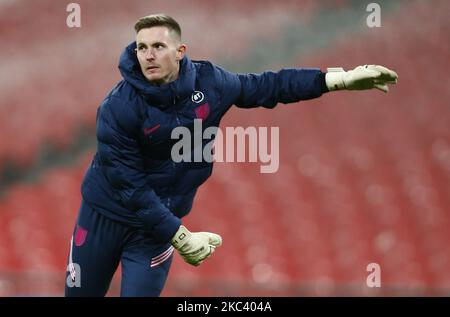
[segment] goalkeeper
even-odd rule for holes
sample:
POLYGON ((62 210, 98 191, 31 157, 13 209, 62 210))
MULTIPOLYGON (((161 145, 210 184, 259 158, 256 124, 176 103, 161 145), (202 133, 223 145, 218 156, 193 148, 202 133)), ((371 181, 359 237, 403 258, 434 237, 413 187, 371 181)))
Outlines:
MULTIPOLYGON (((316 98, 329 91, 377 89, 387 93, 389 84, 397 83, 397 74, 383 66, 373 65, 360 66, 348 71, 336 67, 325 72, 310 68, 284 69, 278 72, 265 72, 261 74, 237 74, 229 72, 207 61, 191 61, 186 54, 186 45, 182 44, 180 27, 174 19, 163 14, 142 17, 135 24, 136 40, 125 49, 120 58, 119 68, 123 78, 104 99, 97 112, 97 151, 85 175, 82 185, 82 200, 69 251, 65 292, 66 296, 104 296, 107 292, 112 278, 119 264, 122 269, 121 296, 159 296, 164 286, 175 250, 190 265, 198 266, 210 257, 223 241, 218 234, 206 232, 190 232, 180 220, 190 212, 197 189, 212 174, 212 162, 175 162, 171 157, 171 149, 176 141, 171 138, 172 129, 182 126, 193 130, 195 119, 202 119, 202 128, 218 127, 221 119, 232 105, 243 108, 263 107, 273 108, 279 103, 289 103, 316 98)), ((205 140, 203 146, 211 141, 205 140)))

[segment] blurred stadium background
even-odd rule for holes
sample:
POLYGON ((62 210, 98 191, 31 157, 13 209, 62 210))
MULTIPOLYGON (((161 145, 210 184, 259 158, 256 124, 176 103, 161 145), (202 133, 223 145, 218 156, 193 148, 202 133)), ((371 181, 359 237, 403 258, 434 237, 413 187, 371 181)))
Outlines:
MULTIPOLYGON (((180 21, 191 59, 208 59, 235 72, 257 72, 285 67, 321 67, 342 66, 347 69, 362 64, 383 64, 398 72, 400 82, 386 95, 378 91, 334 93, 302 104, 280 105, 275 109, 231 110, 222 122, 222 126, 280 126, 280 170, 274 174, 259 174, 259 164, 217 163, 212 177, 200 190, 193 209, 185 221, 192 230, 209 230, 223 235, 224 244, 210 260, 197 269, 186 265, 176 255, 163 296, 309 296, 450 295, 450 91, 449 64, 450 2, 443 0, 373 1, 381 5, 381 28, 368 28, 366 22, 368 1, 333 0, 327 1, 298 0, 156 1, 75 1, 81 5, 81 28, 67 28, 66 0, 12 1, 0 0, 0 92, 0 296, 62 296, 68 247, 80 200, 80 182, 95 150, 95 113, 102 99, 120 78, 117 66, 120 52, 134 37, 133 24, 140 16, 163 11, 180 21), (367 264, 380 263, 382 288, 366 287, 367 264)), ((111 286, 108 296, 118 296, 120 268, 111 286)))

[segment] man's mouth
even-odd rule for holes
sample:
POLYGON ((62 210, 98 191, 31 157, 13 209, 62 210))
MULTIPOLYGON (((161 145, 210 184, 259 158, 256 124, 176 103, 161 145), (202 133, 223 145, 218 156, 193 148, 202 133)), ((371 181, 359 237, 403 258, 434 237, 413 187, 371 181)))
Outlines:
POLYGON ((154 70, 160 67, 156 66, 147 66, 146 70, 154 70))

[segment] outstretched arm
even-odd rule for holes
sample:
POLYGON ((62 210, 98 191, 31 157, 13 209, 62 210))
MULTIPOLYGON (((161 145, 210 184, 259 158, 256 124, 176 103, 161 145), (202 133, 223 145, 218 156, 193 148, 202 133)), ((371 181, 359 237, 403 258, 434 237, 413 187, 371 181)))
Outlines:
POLYGON ((235 74, 227 71, 219 67, 216 67, 216 77, 221 88, 221 94, 224 101, 228 104, 234 104, 239 107, 244 108, 262 107, 273 108, 279 103, 289 103, 316 98, 326 92, 338 90, 362 90, 375 88, 387 92, 388 90, 388 84, 395 84, 398 78, 397 74, 393 71, 385 67, 377 65, 364 65, 347 72, 340 68, 329 68, 327 73, 323 73, 320 69, 310 68, 288 69, 283 69, 278 72, 272 72, 270 71, 259 74, 235 74))
POLYGON ((325 74, 318 69, 309 68, 289 69, 283 69, 277 72, 267 71, 260 74, 237 74, 229 72, 219 67, 216 67, 216 76, 223 101, 229 105, 234 104, 239 107, 244 108, 262 107, 269 108, 273 108, 279 103, 289 103, 316 98, 328 91, 325 81, 325 74))
POLYGON ((318 69, 306 68, 298 69, 283 69, 278 72, 266 72, 257 75, 253 74, 239 74, 238 77, 241 84, 241 90, 240 95, 235 103, 237 107, 246 108, 260 106, 268 108, 273 108, 279 103, 291 103, 316 98, 322 95, 327 89, 325 82, 325 74, 318 69))

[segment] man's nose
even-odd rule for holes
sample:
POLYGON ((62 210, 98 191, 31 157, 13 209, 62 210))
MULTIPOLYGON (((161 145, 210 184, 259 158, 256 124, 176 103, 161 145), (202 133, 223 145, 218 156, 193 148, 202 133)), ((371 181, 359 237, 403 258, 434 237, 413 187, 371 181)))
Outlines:
POLYGON ((146 59, 149 60, 154 60, 155 58, 154 53, 152 48, 151 48, 147 50, 145 56, 146 59))

